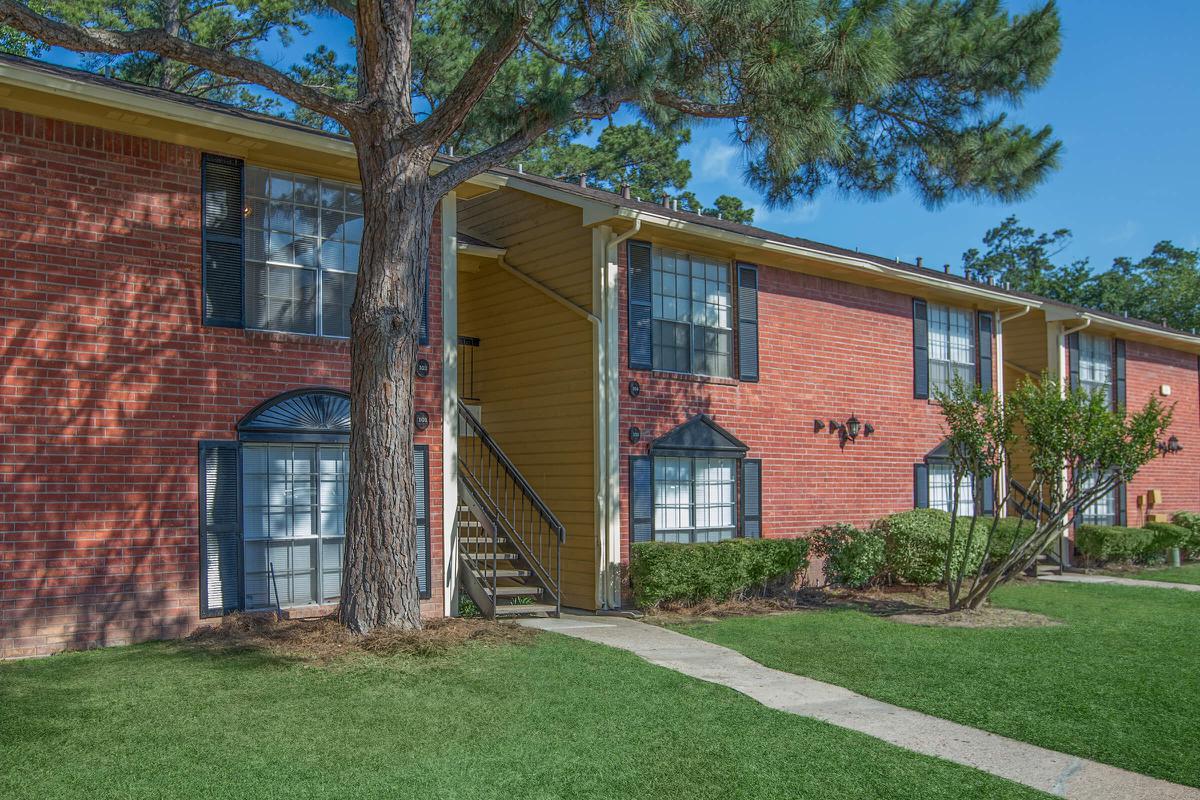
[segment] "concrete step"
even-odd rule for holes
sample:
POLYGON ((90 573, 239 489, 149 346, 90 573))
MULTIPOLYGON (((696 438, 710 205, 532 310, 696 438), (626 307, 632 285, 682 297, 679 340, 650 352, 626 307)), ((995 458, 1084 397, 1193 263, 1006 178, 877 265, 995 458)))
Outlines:
POLYGON ((496 617, 508 617, 522 615, 549 615, 554 613, 558 610, 555 605, 532 603, 534 604, 512 605, 498 605, 495 610, 496 617))
POLYGON ((507 538, 502 536, 493 538, 491 537, 469 536, 462 536, 459 540, 461 544, 468 544, 489 545, 493 543, 500 544, 507 543, 507 538))
MULTIPOLYGON (((539 587, 535 586, 497 586, 494 594, 499 598, 508 597, 531 596, 536 596, 541 594, 543 590, 539 587)), ((490 587, 484 588, 490 595, 492 591, 490 587)))

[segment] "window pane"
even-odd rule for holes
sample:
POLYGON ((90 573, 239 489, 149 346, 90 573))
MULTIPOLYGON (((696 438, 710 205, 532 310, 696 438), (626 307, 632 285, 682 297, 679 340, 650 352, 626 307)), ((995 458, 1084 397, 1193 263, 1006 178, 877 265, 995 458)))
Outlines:
POLYGON ((350 332, 349 314, 355 291, 356 275, 349 273, 323 272, 322 304, 323 333, 327 336, 349 337, 350 332))
POLYGON ((729 266, 725 261, 654 248, 652 267, 652 304, 654 348, 653 365, 655 369, 708 375, 727 376, 732 374, 732 322, 729 266))
MULTIPOLYGON (((929 461, 928 469, 929 481, 929 507, 950 512, 953 506, 953 470, 950 462, 943 460, 929 461)), ((959 516, 974 516, 974 481, 972 475, 965 475, 960 479, 959 486, 960 490, 958 512, 959 516)))
POLYGON ((947 390, 956 376, 968 384, 975 383, 975 354, 974 315, 971 311, 930 303, 928 307, 928 346, 931 389, 947 390))
POLYGON ((655 528, 661 530, 692 528, 691 498, 692 463, 690 459, 676 458, 654 458, 655 484, 655 528))

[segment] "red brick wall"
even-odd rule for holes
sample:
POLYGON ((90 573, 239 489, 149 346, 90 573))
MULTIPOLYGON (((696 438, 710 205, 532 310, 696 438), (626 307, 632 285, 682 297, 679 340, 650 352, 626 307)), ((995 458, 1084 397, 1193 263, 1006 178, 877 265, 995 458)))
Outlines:
POLYGON ((764 266, 759 266, 760 383, 694 378, 628 369, 625 251, 621 249, 621 410, 620 415, 623 560, 629 557, 628 457, 647 453, 648 443, 699 412, 708 414, 750 447, 748 457, 763 459, 763 534, 768 537, 793 536, 834 521, 864 524, 883 515, 914 507, 913 466, 942 441, 941 416, 936 404, 913 398, 913 339, 912 296, 764 266), (813 419, 844 421, 853 414, 876 429, 875 435, 842 446, 829 429, 814 433, 813 419), (631 425, 642 429, 642 442, 630 445, 627 434, 631 425), (641 394, 634 399, 625 390, 630 379, 641 383, 641 394))
POLYGON ((1200 511, 1200 373, 1197 368, 1197 356, 1139 342, 1126 341, 1126 403, 1131 410, 1140 409, 1153 397, 1169 407, 1174 406, 1172 424, 1163 439, 1176 435, 1184 448, 1183 452, 1159 457, 1143 468, 1127 488, 1127 524, 1138 527, 1145 522, 1147 513, 1173 513, 1181 510, 1200 511), (1162 503, 1152 508, 1144 501, 1142 508, 1138 508, 1137 496, 1145 498, 1150 489, 1161 489, 1162 503), (1159 392, 1163 385, 1171 386, 1171 395, 1163 397, 1159 392))
MULTIPOLYGON (((348 345, 342 340, 205 327, 200 324, 199 152, 186 147, 0 110, 0 406, 0 658, 182 635, 199 624, 197 441, 234 438, 237 419, 262 401, 291 389, 315 386, 349 387, 348 345)), ((418 407, 429 411, 432 425, 417 438, 430 447, 433 598, 423 606, 427 614, 441 615, 441 358, 429 347, 430 377, 418 384, 418 407)), ((431 341, 440 343, 440 270, 433 269, 430 291, 431 341)), ((430 263, 440 264, 440 235, 435 231, 430 263)))

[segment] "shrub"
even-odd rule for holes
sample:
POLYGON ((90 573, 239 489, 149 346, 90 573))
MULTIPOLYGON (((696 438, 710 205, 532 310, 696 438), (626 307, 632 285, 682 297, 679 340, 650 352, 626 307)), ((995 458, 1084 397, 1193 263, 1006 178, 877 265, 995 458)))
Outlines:
POLYGON ((1177 524, 1154 522, 1149 522, 1144 524, 1144 529, 1151 531, 1155 534, 1151 545, 1154 555, 1159 555, 1173 548, 1185 549, 1189 546, 1193 533, 1187 528, 1177 524))
POLYGON ((810 536, 813 554, 825 559, 823 570, 827 582, 855 588, 866 586, 879 577, 884 567, 884 539, 876 530, 863 530, 847 524, 833 524, 816 529, 810 536))
POLYGON ((1089 559, 1102 563, 1112 561, 1143 561, 1152 559, 1159 554, 1155 545, 1158 535, 1152 530, 1144 528, 1132 528, 1116 526, 1101 526, 1083 525, 1076 530, 1075 545, 1083 555, 1089 559))
POLYGON ((803 539, 736 539, 717 543, 683 544, 656 542, 637 543, 632 547, 630 573, 635 603, 640 607, 651 607, 666 601, 692 603, 708 600, 719 601, 764 590, 772 584, 794 577, 798 571, 807 567, 809 543, 803 539))
MULTIPOLYGON (((925 584, 940 582, 944 577, 946 555, 950 539, 950 515, 946 512, 934 509, 914 509, 889 516, 877 521, 871 527, 884 538, 886 572, 895 580, 906 583, 925 584)), ((977 527, 969 556, 966 552, 966 541, 970 518, 959 519, 955 538, 954 557, 957 563, 965 563, 967 574, 975 572, 983 559, 986 533, 977 527)))
POLYGON ((1200 555, 1200 513, 1190 512, 1185 511, 1176 513, 1173 518, 1174 524, 1182 527, 1188 530, 1190 534, 1189 539, 1183 546, 1192 556, 1200 555))

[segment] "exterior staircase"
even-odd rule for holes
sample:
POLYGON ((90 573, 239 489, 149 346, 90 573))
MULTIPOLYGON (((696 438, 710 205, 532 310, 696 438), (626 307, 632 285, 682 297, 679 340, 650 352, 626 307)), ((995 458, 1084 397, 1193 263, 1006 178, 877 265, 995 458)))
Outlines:
POLYGON ((459 503, 455 520, 459 548, 461 587, 486 617, 558 616, 561 608, 561 550, 566 530, 466 406, 459 403, 459 503))
MULTIPOLYGON (((1012 489, 1011 500, 1013 511, 1034 524, 1048 517, 1051 511, 1043 502, 1018 481, 1010 480, 1012 489)), ((1041 575, 1062 575, 1064 571, 1063 562, 1053 546, 1042 552, 1024 573, 1035 578, 1041 575)))

